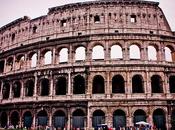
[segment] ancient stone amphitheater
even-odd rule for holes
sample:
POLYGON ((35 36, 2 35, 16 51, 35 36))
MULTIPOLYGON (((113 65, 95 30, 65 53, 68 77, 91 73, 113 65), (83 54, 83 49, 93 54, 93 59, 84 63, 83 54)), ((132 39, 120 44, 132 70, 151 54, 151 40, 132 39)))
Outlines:
POLYGON ((68 130, 79 128, 84 129, 90 129, 104 123, 113 128, 134 126, 137 121, 145 121, 152 125, 163 130, 175 129, 175 99, 174 101, 175 93, 175 33, 172 32, 168 23, 158 3, 139 0, 98 0, 100 1, 83 2, 50 8, 47 15, 32 19, 26 16, 16 20, 0 28, 0 127, 12 126, 17 127, 31 127, 35 128, 43 126, 51 126, 60 129, 66 128, 68 130))

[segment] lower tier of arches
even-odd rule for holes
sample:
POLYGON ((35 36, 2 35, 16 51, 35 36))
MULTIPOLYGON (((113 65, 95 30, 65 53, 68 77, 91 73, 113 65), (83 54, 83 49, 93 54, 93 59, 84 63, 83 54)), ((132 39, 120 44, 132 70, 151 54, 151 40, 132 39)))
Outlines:
POLYGON ((19 127, 21 128, 26 127, 28 128, 51 127, 59 129, 65 129, 69 130, 80 129, 85 129, 96 128, 100 124, 107 124, 109 127, 118 129, 119 128, 135 127, 137 122, 142 121, 148 122, 152 127, 156 127, 160 130, 169 130, 175 128, 175 108, 172 101, 112 101, 80 101, 72 102, 74 101, 61 102, 57 102, 52 102, 29 103, 17 104, 10 104, 4 105, 0 107, 0 126, 4 128, 5 127, 15 127, 13 128, 19 127))

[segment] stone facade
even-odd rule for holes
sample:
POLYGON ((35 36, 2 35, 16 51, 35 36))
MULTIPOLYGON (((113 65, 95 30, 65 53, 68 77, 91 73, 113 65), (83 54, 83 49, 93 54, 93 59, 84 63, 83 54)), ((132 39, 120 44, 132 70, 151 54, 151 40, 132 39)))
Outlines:
POLYGON ((0 28, 0 95, 0 125, 3 127, 11 125, 23 127, 36 127, 43 126, 64 127, 68 129, 80 128, 92 128, 101 123, 105 123, 109 126, 115 128, 120 127, 134 126, 137 121, 143 120, 164 130, 174 128, 175 111, 174 107, 175 85, 175 52, 175 35, 171 30, 165 17, 157 2, 152 2, 136 0, 99 0, 99 1, 79 3, 50 8, 47 15, 32 19, 26 16, 16 20, 0 28))

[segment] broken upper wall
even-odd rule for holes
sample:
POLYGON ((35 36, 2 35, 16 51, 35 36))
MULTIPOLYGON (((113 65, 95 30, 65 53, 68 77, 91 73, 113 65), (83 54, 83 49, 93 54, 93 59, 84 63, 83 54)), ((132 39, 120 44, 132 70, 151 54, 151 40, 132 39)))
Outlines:
POLYGON ((156 35, 163 35, 174 36, 165 17, 162 11, 158 6, 158 2, 152 2, 137 0, 98 0, 100 1, 95 1, 79 3, 71 4, 50 8, 48 14, 45 16, 43 16, 33 19, 26 17, 17 20, 1 28, 0 29, 0 35, 1 51, 5 51, 9 49, 36 42, 41 41, 63 37, 94 34, 111 33, 136 33, 156 35))

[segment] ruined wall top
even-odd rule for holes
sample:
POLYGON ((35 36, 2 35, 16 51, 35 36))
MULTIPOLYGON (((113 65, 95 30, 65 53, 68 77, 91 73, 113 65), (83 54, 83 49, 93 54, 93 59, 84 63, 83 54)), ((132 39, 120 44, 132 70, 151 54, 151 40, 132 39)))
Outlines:
POLYGON ((94 1, 82 2, 77 3, 69 4, 61 6, 53 7, 54 8, 49 8, 49 10, 48 14, 52 13, 56 11, 67 9, 72 8, 76 8, 84 6, 88 6, 96 4, 100 5, 104 4, 102 5, 115 4, 121 4, 125 5, 132 4, 138 4, 136 5, 141 4, 143 4, 157 6, 159 5, 159 2, 148 1, 138 0, 98 0, 94 1))

